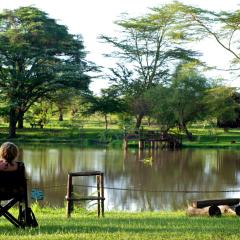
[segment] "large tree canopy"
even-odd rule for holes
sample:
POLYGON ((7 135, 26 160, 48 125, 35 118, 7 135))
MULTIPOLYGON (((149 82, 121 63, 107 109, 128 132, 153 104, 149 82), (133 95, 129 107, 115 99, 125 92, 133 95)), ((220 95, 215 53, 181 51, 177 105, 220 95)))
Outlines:
POLYGON ((16 131, 16 123, 33 103, 41 97, 51 94, 58 89, 69 87, 87 90, 91 79, 84 73, 88 70, 88 65, 84 59, 85 55, 84 48, 81 36, 72 35, 68 33, 68 29, 64 26, 59 24, 45 13, 34 7, 22 7, 15 10, 4 10, 0 15, 0 90, 1 96, 7 103, 10 121, 9 133, 10 137, 15 137, 16 131))
MULTIPOLYGON (((116 51, 109 55, 118 59, 118 67, 111 69, 110 79, 115 87, 125 95, 131 96, 137 100, 148 89, 160 83, 166 82, 169 78, 170 73, 171 73, 179 60, 191 60, 195 59, 197 53, 188 49, 182 45, 188 41, 181 32, 183 31, 179 26, 178 10, 170 5, 164 5, 162 8, 158 9, 157 16, 156 13, 137 18, 122 19, 116 23, 122 28, 120 37, 101 36, 101 39, 110 44, 112 44, 116 51)), ((138 114, 138 123, 141 123, 142 113, 138 114)), ((136 124, 136 128, 139 128, 140 124, 136 124)))
POLYGON ((155 118, 156 118, 162 129, 163 130, 167 131, 169 128, 177 126, 184 131, 190 140, 192 139, 192 134, 188 131, 187 126, 188 123, 200 120, 207 115, 207 110, 206 105, 204 100, 207 93, 207 91, 210 87, 210 81, 203 76, 202 76, 194 63, 180 63, 177 67, 175 72, 173 75, 172 80, 170 85, 165 87, 161 86, 156 87, 149 90, 145 93, 145 97, 151 107, 150 115, 155 118))

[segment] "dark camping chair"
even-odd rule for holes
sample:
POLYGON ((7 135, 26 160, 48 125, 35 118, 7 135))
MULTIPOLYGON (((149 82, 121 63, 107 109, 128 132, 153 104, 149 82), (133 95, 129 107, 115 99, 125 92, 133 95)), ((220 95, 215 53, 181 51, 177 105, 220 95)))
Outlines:
POLYGON ((18 162, 18 167, 16 171, 0 171, 0 201, 3 201, 4 205, 0 204, 0 217, 3 216, 15 226, 23 228, 30 225, 28 218, 29 212, 29 208, 31 212, 31 210, 28 206, 27 186, 27 182, 25 174, 25 168, 23 162, 18 162), (17 218, 7 211, 11 208, 18 203, 19 213, 17 218))

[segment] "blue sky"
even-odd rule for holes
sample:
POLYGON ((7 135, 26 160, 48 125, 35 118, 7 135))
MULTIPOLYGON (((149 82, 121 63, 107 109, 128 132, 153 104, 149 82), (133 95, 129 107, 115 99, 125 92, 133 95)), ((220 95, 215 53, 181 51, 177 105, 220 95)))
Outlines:
MULTIPOLYGON (((119 18, 122 12, 126 12, 133 16, 137 16, 147 13, 149 8, 172 2, 169 0, 66 0, 1 0, 0 10, 7 8, 8 9, 18 8, 20 6, 27 6, 32 5, 46 12, 52 17, 58 20, 62 24, 66 25, 71 33, 78 34, 82 34, 86 49, 89 52, 88 59, 93 61, 100 65, 107 67, 111 65, 111 61, 105 59, 102 55, 104 53, 108 50, 107 46, 99 42, 97 38, 100 34, 104 34, 111 35, 115 34, 116 27, 113 22, 119 18)), ((215 42, 211 41, 206 41, 198 45, 199 49, 204 52, 204 60, 212 65, 215 64, 222 68, 226 68, 228 64, 229 56, 224 50, 217 46, 215 42)), ((186 4, 197 6, 216 11, 221 10, 235 10, 239 8, 240 0, 181 0, 186 4)), ((91 85, 91 89, 96 93, 98 93, 101 87, 107 87, 107 82, 103 79, 97 79, 91 85)), ((224 74, 222 73, 212 73, 215 74, 224 74)))

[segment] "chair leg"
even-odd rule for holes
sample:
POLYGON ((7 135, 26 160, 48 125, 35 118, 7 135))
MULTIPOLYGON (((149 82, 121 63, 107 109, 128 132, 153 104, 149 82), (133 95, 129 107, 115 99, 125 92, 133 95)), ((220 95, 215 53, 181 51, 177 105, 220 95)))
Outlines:
POLYGON ((3 216, 16 227, 24 227, 24 224, 13 216, 13 215, 8 212, 8 210, 18 201, 15 199, 10 200, 6 205, 3 205, 5 206, 0 205, 0 217, 3 216))
POLYGON ((1 209, 0 214, 0 218, 4 213, 4 212, 8 211, 11 207, 17 203, 17 200, 15 199, 10 200, 7 204, 3 205, 5 206, 0 205, 0 211, 1 209))
POLYGON ((19 221, 12 215, 8 212, 5 212, 3 215, 4 217, 16 227, 24 227, 24 225, 22 225, 20 221, 19 221))

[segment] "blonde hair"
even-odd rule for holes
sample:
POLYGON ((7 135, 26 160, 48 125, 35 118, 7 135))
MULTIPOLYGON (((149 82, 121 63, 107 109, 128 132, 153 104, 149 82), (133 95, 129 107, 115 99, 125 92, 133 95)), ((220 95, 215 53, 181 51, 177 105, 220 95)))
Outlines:
POLYGON ((5 161, 11 164, 17 157, 19 153, 18 147, 13 143, 9 142, 6 142, 2 144, 0 148, 0 157, 5 160, 7 160, 5 161))

